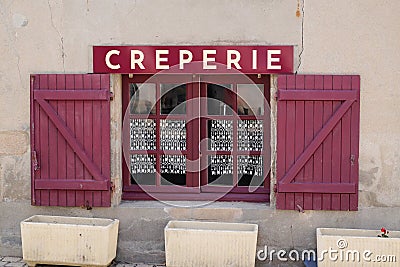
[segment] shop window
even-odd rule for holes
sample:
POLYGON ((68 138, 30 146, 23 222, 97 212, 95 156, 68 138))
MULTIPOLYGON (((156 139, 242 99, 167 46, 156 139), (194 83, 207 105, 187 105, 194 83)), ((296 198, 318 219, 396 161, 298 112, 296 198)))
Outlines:
POLYGON ((132 79, 124 76, 124 108, 136 112, 130 112, 129 119, 131 125, 129 139, 131 145, 128 153, 131 158, 124 167, 124 178, 123 199, 165 198, 170 199, 214 199, 216 194, 220 194, 222 199, 232 200, 269 201, 269 164, 263 164, 263 158, 270 158, 269 141, 265 136, 265 130, 270 131, 264 124, 269 123, 265 113, 269 100, 269 76, 265 75, 260 79, 254 76, 242 77, 223 75, 206 76, 164 75, 153 76, 137 75, 132 79), (148 112, 146 116, 137 110, 148 112), (132 88, 138 88, 134 94, 132 88), (126 88, 130 88, 128 96, 126 88), (250 186, 257 189, 249 190, 250 186))

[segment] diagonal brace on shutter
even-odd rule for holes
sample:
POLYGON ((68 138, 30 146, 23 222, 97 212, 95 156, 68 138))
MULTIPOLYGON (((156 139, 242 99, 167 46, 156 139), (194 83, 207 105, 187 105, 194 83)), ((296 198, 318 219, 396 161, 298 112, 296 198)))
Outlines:
POLYGON ((91 174, 95 180, 102 181, 108 180, 104 176, 99 169, 89 157, 80 143, 78 143, 71 131, 66 125, 65 121, 60 118, 60 117, 51 106, 51 105, 42 98, 39 97, 35 99, 39 104, 44 111, 46 112, 50 119, 58 129, 59 131, 64 137, 73 150, 82 161, 85 166, 91 174))
POLYGON ((284 187, 288 187, 286 189, 290 188, 289 184, 291 183, 302 168, 318 148, 322 141, 324 140, 337 124, 345 113, 349 110, 355 100, 346 100, 336 111, 332 117, 328 121, 308 146, 302 153, 295 162, 290 168, 283 178, 279 181, 278 186, 278 192, 286 192, 284 187))

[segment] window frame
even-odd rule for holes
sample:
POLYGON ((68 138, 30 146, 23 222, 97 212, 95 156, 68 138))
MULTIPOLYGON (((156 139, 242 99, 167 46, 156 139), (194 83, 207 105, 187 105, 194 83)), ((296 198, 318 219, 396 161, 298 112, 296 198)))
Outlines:
MULTIPOLYGON (((186 187, 180 186, 173 186, 163 185, 161 189, 159 182, 160 178, 156 177, 157 185, 135 185, 130 183, 130 172, 123 156, 122 163, 123 182, 122 193, 122 200, 148 200, 152 199, 171 200, 208 200, 216 198, 218 195, 218 200, 229 201, 269 202, 270 194, 270 171, 267 165, 263 167, 264 185, 253 192, 249 193, 248 186, 239 186, 217 187, 203 184, 204 179, 203 172, 191 173, 187 171, 186 182, 186 187), (221 197, 221 192, 227 193, 221 197)), ((202 96, 202 94, 208 90, 202 88, 207 84, 199 81, 200 77, 206 77, 203 75, 168 74, 168 75, 157 77, 157 81, 168 83, 178 83, 174 77, 179 77, 180 81, 185 80, 187 82, 187 100, 202 96), (199 90, 195 87, 200 85, 199 90)), ((188 123, 186 126, 187 136, 192 132, 194 140, 188 141, 185 154, 190 158, 194 158, 198 157, 200 153, 198 148, 201 136, 204 130, 207 131, 206 127, 201 126, 201 132, 194 129, 196 127, 195 123, 188 123)), ((142 83, 148 80, 152 75, 134 75, 132 79, 126 75, 122 75, 122 106, 123 118, 129 103, 129 82, 142 83)), ((168 119, 175 118, 182 119, 181 115, 177 116, 173 115, 160 115, 160 105, 157 101, 156 114, 133 115, 136 118, 141 118, 156 119, 156 147, 160 148, 160 137, 159 120, 168 117, 168 119)), ((260 78, 255 75, 247 75, 247 81, 252 81, 257 84, 264 84, 264 96, 268 104, 270 104, 270 75, 264 75, 260 78)), ((193 104, 191 107, 186 106, 186 117, 200 115, 200 111, 208 113, 201 102, 201 108, 197 111, 193 104)), ((266 120, 268 110, 265 106, 263 116, 243 115, 238 116, 241 119, 263 119, 264 124, 270 120, 266 120)), ((160 157, 165 154, 173 154, 175 151, 156 150, 154 151, 136 151, 134 152, 145 153, 149 152, 160 157)), ((232 156, 236 157, 243 154, 248 155, 262 155, 262 151, 251 152, 247 151, 231 153, 233 151, 228 151, 232 156)), ((212 80, 219 81, 224 80, 228 81, 233 76, 229 75, 214 74, 212 80)), ((160 99, 160 91, 159 82, 156 85, 156 99, 160 99)), ((270 139, 264 138, 263 143, 263 147, 270 147, 270 139)), ((237 164, 234 165, 234 181, 237 181, 237 164)), ((125 140, 129 140, 129 133, 123 131, 122 135, 125 140)), ((235 127, 233 133, 235 142, 237 142, 237 127, 235 127)), ((234 111, 237 111, 237 97, 235 97, 234 111)), ((237 89, 235 82, 233 90, 236 96, 237 89)), ((222 117, 217 115, 205 115, 208 117, 222 117)), ((157 158, 157 169, 159 170, 160 161, 157 158)))

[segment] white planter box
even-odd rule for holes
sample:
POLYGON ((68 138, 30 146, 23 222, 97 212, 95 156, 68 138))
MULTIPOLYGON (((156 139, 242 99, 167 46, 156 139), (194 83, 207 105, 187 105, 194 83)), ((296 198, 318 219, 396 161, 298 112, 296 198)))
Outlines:
POLYGON ((257 236, 258 234, 258 225, 254 224, 232 223, 207 222, 191 221, 170 221, 165 228, 165 238, 166 266, 171 267, 201 267, 247 266, 255 266, 257 236))
POLYGON ((21 222, 21 230, 23 257, 24 261, 30 266, 34 266, 37 264, 79 265, 108 266, 116 256, 116 252, 119 220, 109 219, 73 217, 51 216, 35 215, 21 222))
POLYGON ((380 233, 380 229, 376 230, 349 229, 331 228, 317 228, 317 255, 320 259, 323 251, 329 251, 336 250, 337 259, 336 261, 334 255, 331 260, 329 257, 329 253, 325 253, 322 261, 318 260, 318 267, 325 266, 400 266, 400 231, 390 231, 389 238, 376 237, 380 233))

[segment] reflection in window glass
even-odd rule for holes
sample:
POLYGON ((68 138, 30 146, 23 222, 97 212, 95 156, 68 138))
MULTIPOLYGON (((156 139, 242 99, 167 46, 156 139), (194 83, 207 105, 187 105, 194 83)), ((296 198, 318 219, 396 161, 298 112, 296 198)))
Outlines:
POLYGON ((161 185, 186 185, 186 156, 182 155, 161 155, 161 185))
POLYGON ((264 84, 238 84, 237 86, 238 104, 237 102, 238 115, 264 115, 264 97, 263 93, 264 89, 264 84))
POLYGON ((129 83, 130 95, 130 114, 155 114, 156 110, 156 105, 155 107, 156 99, 156 84, 145 83, 139 84, 133 83, 129 83))
POLYGON ((217 155, 213 156, 209 156, 208 169, 208 184, 211 185, 233 185, 233 156, 229 155, 217 155))
POLYGON ((209 115, 233 115, 233 107, 235 100, 235 95, 232 89, 232 84, 225 84, 221 85, 217 84, 207 84, 207 107, 209 115))
POLYGON ((262 186, 263 182, 263 156, 246 156, 238 156, 238 186, 262 186))
POLYGON ((160 84, 161 92, 161 114, 186 114, 186 84, 160 84))
POLYGON ((131 184, 150 185, 155 185, 156 169, 156 160, 154 155, 150 155, 134 154, 135 155, 131 155, 131 184))

